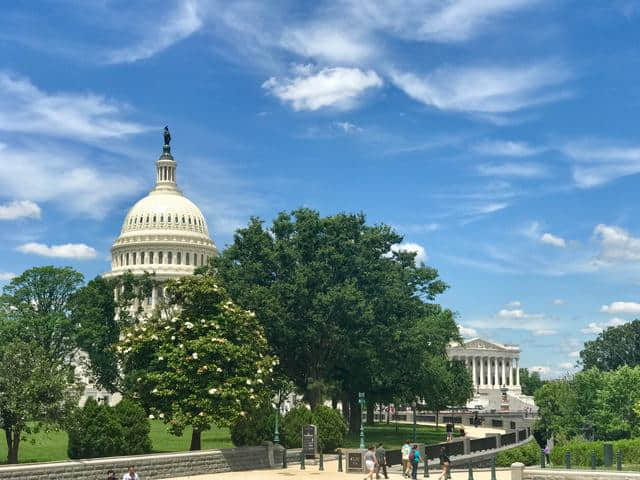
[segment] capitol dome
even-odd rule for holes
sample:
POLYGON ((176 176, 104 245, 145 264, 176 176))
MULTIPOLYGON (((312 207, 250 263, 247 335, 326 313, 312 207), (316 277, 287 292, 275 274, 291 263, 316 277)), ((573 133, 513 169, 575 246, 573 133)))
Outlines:
POLYGON ((166 129, 164 151, 156 163, 156 185, 147 196, 138 201, 127 213, 119 236, 114 243, 111 250, 111 271, 103 276, 112 278, 130 270, 133 274, 152 273, 160 281, 192 274, 195 268, 207 264, 209 258, 217 254, 217 250, 209 235, 207 223, 200 209, 178 189, 176 181, 176 163, 170 151, 170 137, 166 129))

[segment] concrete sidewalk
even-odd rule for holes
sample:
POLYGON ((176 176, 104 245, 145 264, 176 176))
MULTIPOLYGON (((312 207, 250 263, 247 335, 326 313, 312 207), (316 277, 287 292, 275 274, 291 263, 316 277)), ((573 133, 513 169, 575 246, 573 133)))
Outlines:
MULTIPOLYGON (((248 471, 242 472, 233 472, 193 476, 179 477, 179 480, 283 480, 289 478, 327 480, 359 480, 365 478, 363 473, 351 473, 337 472, 337 462, 325 462, 325 471, 319 471, 316 465, 307 465, 305 470, 300 470, 299 465, 292 466, 285 470, 281 469, 248 471)), ((490 480, 490 471, 486 469, 474 471, 474 480, 490 480)), ((400 468, 396 466, 389 469, 389 478, 393 480, 399 480, 403 479, 400 468)), ((468 474, 467 470, 452 471, 452 480, 468 480, 468 474)), ((497 470, 497 480, 510 480, 511 476, 509 470, 497 470)), ((439 478, 440 472, 431 470, 429 479, 435 479, 439 478)), ((420 468, 418 478, 423 480, 423 472, 420 468)))

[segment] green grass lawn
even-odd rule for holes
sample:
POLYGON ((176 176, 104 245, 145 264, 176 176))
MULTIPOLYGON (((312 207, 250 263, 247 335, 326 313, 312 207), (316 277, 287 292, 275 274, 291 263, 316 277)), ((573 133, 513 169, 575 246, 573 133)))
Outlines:
MULTIPOLYGON (((64 460, 68 459, 67 452, 67 432, 52 432, 47 434, 41 433, 33 437, 21 442, 19 453, 19 462, 23 463, 64 460)), ((190 447, 191 429, 186 429, 182 437, 177 437, 168 433, 164 424, 157 420, 151 420, 151 438, 154 452, 163 452, 186 451, 190 447)), ((233 446, 228 428, 213 428, 202 435, 202 449, 228 448, 233 446)), ((7 451, 4 431, 0 429, 0 463, 6 463, 7 451)))
MULTIPOLYGON (((41 433, 20 443, 19 458, 20 463, 67 460, 67 432, 52 432, 47 434, 41 433)), ((365 440, 367 444, 376 443, 382 441, 387 449, 399 449, 406 439, 412 439, 412 425, 398 424, 398 433, 394 424, 377 424, 373 426, 365 426, 365 440)), ((166 431, 166 427, 160 420, 151 420, 151 436, 154 452, 163 452, 186 451, 190 447, 191 429, 186 429, 182 437, 173 436, 166 431)), ((233 446, 228 428, 213 428, 202 435, 202 449, 228 448, 233 446)), ((418 425, 416 430, 418 443, 436 444, 442 441, 447 437, 443 426, 437 430, 432 426, 418 425)), ((6 463, 7 452, 4 431, 0 431, 0 464, 6 463)), ((359 446, 359 434, 348 434, 345 443, 345 447, 351 448, 359 446)))
MULTIPOLYGON (((408 439, 413 439, 413 426, 409 424, 398 424, 398 432, 396 432, 396 427, 392 422, 388 425, 378 423, 373 426, 365 426, 365 445, 376 444, 383 442, 386 449, 390 450, 395 449, 400 449, 403 443, 408 439)), ((435 426, 416 425, 416 441, 419 443, 432 444, 436 444, 446 440, 446 434, 444 426, 440 426, 437 430, 435 426)), ((348 434, 345 443, 345 447, 350 448, 357 448, 360 443, 359 434, 348 434)))

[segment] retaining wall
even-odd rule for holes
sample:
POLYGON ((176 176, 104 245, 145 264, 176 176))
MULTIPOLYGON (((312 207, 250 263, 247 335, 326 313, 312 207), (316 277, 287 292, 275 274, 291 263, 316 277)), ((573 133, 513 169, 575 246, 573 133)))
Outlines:
POLYGON ((600 472, 586 471, 542 469, 533 469, 526 467, 522 476, 522 480, 606 480, 636 480, 640 479, 640 473, 622 472, 600 472))

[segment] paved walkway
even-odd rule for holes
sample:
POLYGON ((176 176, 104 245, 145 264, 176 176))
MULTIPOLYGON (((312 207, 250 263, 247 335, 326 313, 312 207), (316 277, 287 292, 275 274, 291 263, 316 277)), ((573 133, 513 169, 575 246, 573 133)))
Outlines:
MULTIPOLYGON (((281 469, 223 473, 183 477, 178 480, 285 480, 290 478, 301 479, 332 480, 359 480, 364 478, 364 474, 337 472, 337 462, 325 462, 325 471, 319 472, 317 466, 313 465, 307 465, 305 470, 300 470, 299 465, 294 465, 285 470, 281 469)), ((480 471, 474 471, 474 480, 490 480, 490 471, 484 469, 480 471)), ((468 474, 467 470, 452 471, 452 480, 468 480, 468 474)), ((402 480, 402 476, 399 467, 390 468, 389 477, 392 480, 402 480)), ((497 470, 497 480, 510 480, 511 476, 509 470, 497 470)), ((430 478, 436 480, 440 473, 431 471, 430 478)), ((418 478, 423 480, 423 473, 421 469, 418 478)))

